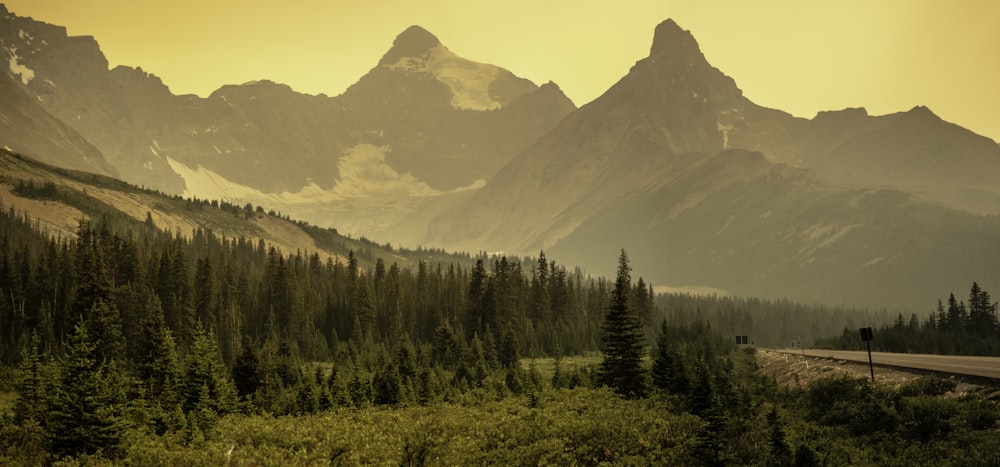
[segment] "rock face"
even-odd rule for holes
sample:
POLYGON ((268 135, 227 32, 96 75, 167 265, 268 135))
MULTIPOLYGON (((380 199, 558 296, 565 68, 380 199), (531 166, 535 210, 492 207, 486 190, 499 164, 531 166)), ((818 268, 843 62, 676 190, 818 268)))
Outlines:
POLYGON ((65 34, 65 30, 54 26, 38 25, 29 19, 19 18, 9 13, 4 5, 0 4, 0 70, 0 94, 3 98, 0 107, 0 145, 17 152, 34 154, 40 160, 70 168, 108 175, 115 175, 116 171, 104 158, 100 151, 68 125, 48 112, 35 91, 45 92, 55 86, 51 80, 45 77, 38 65, 46 63, 48 39, 65 34))
POLYGON ((707 62, 690 33, 668 20, 657 27, 651 52, 604 95, 567 116, 558 127, 518 155, 481 189, 451 210, 435 215, 424 243, 449 245, 455 248, 530 254, 540 251, 604 274, 611 274, 609 258, 622 246, 629 251, 634 267, 655 285, 712 287, 743 295, 791 298, 837 304, 926 307, 946 291, 961 290, 974 280, 989 280, 1000 263, 1000 252, 989 244, 1000 239, 1000 220, 978 214, 1000 214, 999 184, 988 182, 1000 178, 1000 148, 992 141, 941 120, 924 108, 874 118, 861 108, 822 113, 810 121, 758 106, 744 97, 734 82, 707 62))
MULTIPOLYGON (((367 234, 408 213, 410 208, 460 188, 480 185, 524 147, 555 126, 575 105, 554 86, 542 88, 499 67, 468 61, 453 54, 430 33, 416 26, 403 31, 377 65, 341 96, 303 95, 284 85, 265 80, 223 87, 206 98, 173 95, 160 79, 140 69, 121 66, 111 69, 93 37, 67 37, 65 29, 5 13, 0 20, 6 50, 25 50, 25 37, 33 37, 34 54, 20 54, 10 75, 23 78, 18 90, 104 156, 110 166, 103 169, 130 182, 170 193, 266 205, 323 226, 335 226, 347 232, 367 234), (383 153, 364 170, 345 178, 345 165, 356 168, 356 148, 373 146, 383 153), (390 217, 373 224, 373 213, 356 210, 361 205, 390 217), (341 206, 326 206, 332 199, 344 202, 341 206), (31 79, 15 73, 30 69, 31 79)), ((30 154, 54 145, 41 135, 19 149, 30 154)), ((78 158, 70 150, 65 165, 78 158)))

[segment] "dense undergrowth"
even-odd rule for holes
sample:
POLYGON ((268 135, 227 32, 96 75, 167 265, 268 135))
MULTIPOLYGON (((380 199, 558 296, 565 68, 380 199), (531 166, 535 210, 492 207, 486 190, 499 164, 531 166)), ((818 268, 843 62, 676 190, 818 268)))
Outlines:
POLYGON ((930 376, 918 379, 897 389, 843 377, 818 380, 806 389, 780 389, 757 371, 751 352, 733 350, 726 355, 728 383, 714 382, 708 407, 701 407, 696 393, 678 394, 660 388, 644 399, 624 399, 605 387, 558 387, 562 365, 552 361, 521 361, 530 376, 542 384, 528 387, 522 395, 498 389, 503 385, 468 390, 428 404, 366 405, 359 407, 334 407, 311 414, 278 416, 268 413, 234 413, 222 417, 204 431, 184 427, 158 435, 147 426, 134 425, 123 441, 117 459, 95 454, 59 458, 46 452, 46 434, 36 424, 14 425, 9 408, 13 399, 8 394, 0 432, 0 465, 601 465, 958 465, 996 465, 1000 460, 1000 403, 995 388, 982 388, 960 396, 952 393, 954 382, 930 376))

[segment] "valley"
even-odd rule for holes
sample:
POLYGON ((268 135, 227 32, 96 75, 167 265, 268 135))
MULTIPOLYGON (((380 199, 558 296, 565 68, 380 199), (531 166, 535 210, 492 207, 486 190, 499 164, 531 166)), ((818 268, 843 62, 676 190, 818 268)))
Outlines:
POLYGON ((0 465, 432 464, 909 465, 929 462, 988 466, 999 462, 995 359, 1000 353, 998 305, 988 291, 1000 290, 1000 145, 919 105, 878 116, 859 106, 803 117, 757 104, 703 52, 693 33, 671 18, 656 25, 647 54, 593 101, 574 103, 555 82, 536 83, 500 66, 463 58, 424 26, 408 26, 371 56, 372 67, 339 95, 307 94, 267 78, 220 86, 207 95, 175 94, 164 80, 136 64, 110 65, 100 37, 72 35, 66 27, 19 15, 0 3, 0 465), (956 373, 960 362, 979 361, 981 385, 881 368, 872 383, 856 365, 758 349, 816 345, 815 357, 858 349, 857 329, 874 328, 873 347, 885 364, 956 373), (942 353, 937 366, 902 362, 942 353))

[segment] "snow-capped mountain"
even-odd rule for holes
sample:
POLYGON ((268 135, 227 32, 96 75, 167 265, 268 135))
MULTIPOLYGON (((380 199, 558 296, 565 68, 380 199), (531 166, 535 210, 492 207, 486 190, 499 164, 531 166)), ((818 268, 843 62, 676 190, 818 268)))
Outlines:
MULTIPOLYGON (((8 75, 17 81, 2 89, 13 98, 32 101, 91 146, 111 165, 102 172, 114 173, 131 182, 173 194, 263 205, 323 226, 333 226, 350 233, 372 235, 430 199, 478 187, 515 154, 557 124, 575 106, 554 84, 536 85, 496 66, 465 60, 452 53, 432 34, 414 25, 399 35, 379 63, 341 96, 299 94, 287 86, 265 80, 222 87, 206 98, 174 95, 159 78, 140 69, 121 66, 111 69, 93 37, 68 37, 64 29, 2 11, 3 48, 8 52, 8 75)), ((43 137, 8 139, 11 149, 30 155, 55 144, 43 137)), ((66 151, 61 165, 78 164, 74 151, 66 151)), ((16 127, 8 134, 27 134, 16 127)))

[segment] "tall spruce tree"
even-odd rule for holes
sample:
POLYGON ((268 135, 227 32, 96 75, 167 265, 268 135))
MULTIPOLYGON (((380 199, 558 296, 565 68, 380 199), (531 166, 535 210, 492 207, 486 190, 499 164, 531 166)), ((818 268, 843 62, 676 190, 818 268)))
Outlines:
POLYGON ((968 333, 972 335, 987 337, 994 335, 997 328, 997 307, 996 303, 992 302, 989 293, 984 290, 975 282, 973 282, 968 305, 968 320, 966 324, 968 333))
POLYGON ((644 339, 641 322, 629 301, 632 286, 628 256, 623 248, 620 254, 617 275, 603 323, 602 349, 603 359, 598 369, 598 382, 614 389, 616 393, 629 398, 641 398, 648 393, 649 372, 641 365, 644 351, 644 339))
POLYGON ((48 378, 46 365, 39 353, 39 339, 37 333, 33 333, 30 340, 29 347, 23 353, 22 362, 15 374, 14 387, 18 395, 13 404, 14 421, 18 424, 23 424, 29 421, 35 421, 44 427, 47 417, 49 401, 50 382, 48 378))
POLYGON ((124 412, 126 401, 125 380, 114 364, 97 358, 95 345, 89 337, 86 324, 81 322, 70 337, 65 356, 60 365, 60 378, 54 390, 51 403, 48 429, 52 436, 52 452, 58 456, 99 453, 113 458, 120 453, 120 446, 127 428, 124 412))
POLYGON ((179 385, 185 413, 195 410, 209 409, 220 415, 230 412, 234 409, 237 396, 236 389, 231 380, 222 360, 215 336, 205 332, 200 322, 197 322, 193 333, 194 339, 191 351, 183 365, 183 382, 179 385), (206 390, 209 398, 206 400, 203 394, 206 390))
POLYGON ((653 383, 655 387, 666 390, 671 393, 679 395, 687 395, 689 387, 689 381, 684 361, 677 344, 672 338, 671 330, 665 318, 661 324, 660 332, 657 338, 657 343, 652 372, 653 383))

